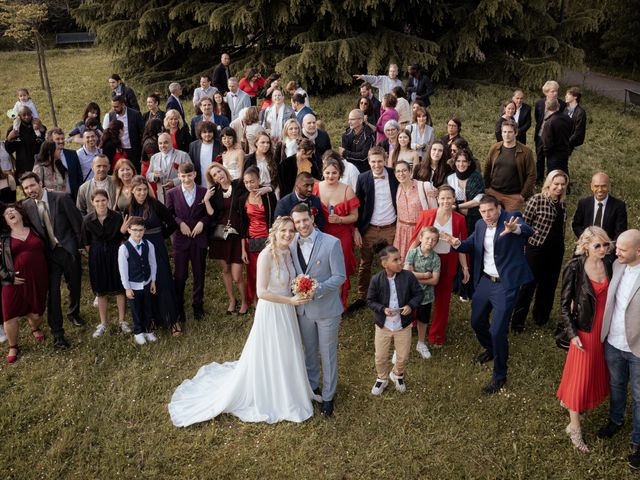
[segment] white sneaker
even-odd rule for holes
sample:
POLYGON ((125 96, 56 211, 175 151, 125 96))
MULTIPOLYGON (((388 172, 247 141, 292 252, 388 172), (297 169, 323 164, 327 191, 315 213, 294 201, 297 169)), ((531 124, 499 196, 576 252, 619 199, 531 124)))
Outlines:
POLYGON ((397 361, 397 354, 395 350, 394 350, 391 361, 392 364, 395 365, 397 361))
POLYGON ((131 329, 126 321, 122 321, 124 322, 120 322, 120 328, 122 332, 126 334, 130 334, 132 332, 131 329))
POLYGON ((5 343, 3 342, 7 341, 7 337, 6 337, 3 325, 0 324, 0 343, 5 343))
POLYGON ((400 377, 396 375, 395 375, 393 371, 391 371, 389 375, 390 380, 392 380, 395 385, 396 390, 400 392, 405 392, 406 390, 406 385, 404 381, 404 376, 400 377))
POLYGON ((97 295, 94 299, 93 304, 94 307, 98 307, 98 297, 97 295))
POLYGON ((382 393, 388 385, 388 380, 382 380, 378 378, 375 383, 370 392, 374 395, 378 395, 382 394, 382 393))
POLYGON ((156 342, 158 339, 154 332, 149 332, 143 334, 146 341, 149 342, 156 342))
POLYGON ((107 329, 107 325, 101 324, 100 323, 92 335, 94 339, 95 338, 98 338, 102 336, 106 331, 107 329))
POLYGON ((143 333, 139 333, 141 334, 135 334, 134 336, 134 340, 136 344, 140 345, 144 345, 146 343, 145 334, 143 333))
POLYGON ((428 359, 432 357, 431 352, 430 352, 426 343, 418 342, 416 348, 417 352, 421 355, 423 359, 428 359))

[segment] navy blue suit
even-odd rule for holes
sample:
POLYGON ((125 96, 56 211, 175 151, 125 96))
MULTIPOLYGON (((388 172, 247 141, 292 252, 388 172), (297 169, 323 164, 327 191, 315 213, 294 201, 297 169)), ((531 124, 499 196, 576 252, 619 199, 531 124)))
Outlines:
POLYGON ((305 115, 310 114, 315 114, 313 110, 309 107, 305 106, 296 114, 296 120, 301 127, 302 125, 303 119, 305 115))
POLYGON ((306 203, 312 211, 314 215, 314 222, 316 226, 320 231, 324 231, 325 221, 320 198, 313 194, 304 201, 299 200, 295 191, 283 196, 278 202, 274 214, 274 219, 283 216, 289 216, 294 206, 300 203, 306 203))
MULTIPOLYGON (((222 128, 229 127, 229 121, 226 117, 221 115, 217 115, 214 113, 212 118, 213 122, 218 128, 219 132, 222 128)), ((198 123, 202 121, 204 115, 200 114, 201 115, 194 116, 191 121, 191 134, 193 139, 199 139, 199 137, 196 133, 196 127, 198 123)))
POLYGON ((75 202, 78 191, 83 182, 83 177, 78 156, 76 151, 68 149, 63 149, 64 157, 67 163, 67 174, 71 191, 70 192, 72 198, 75 202))
POLYGON ((481 219, 477 221, 473 234, 458 245, 457 252, 473 253, 474 265, 473 269, 475 292, 473 296, 471 324, 480 343, 494 358, 493 379, 498 380, 506 379, 507 373, 509 323, 520 286, 533 280, 534 278, 524 255, 524 249, 527 238, 533 234, 533 230, 523 221, 520 212, 501 212, 499 217, 493 242, 494 248, 494 259, 500 281, 495 283, 484 275, 484 240, 488 225, 481 219), (503 236, 499 236, 505 229, 504 223, 513 217, 519 218, 520 234, 509 233, 503 236), (493 309, 493 319, 490 326, 489 315, 493 309))
POLYGON ((180 114, 184 122, 185 120, 185 113, 181 103, 178 98, 173 95, 171 95, 168 99, 166 105, 166 110, 167 112, 172 109, 173 109, 177 110, 180 114))
MULTIPOLYGON (((373 172, 370 170, 359 174, 355 192, 360 202, 360 204, 356 226, 363 236, 367 231, 374 211, 375 195, 374 177, 373 172)), ((391 198, 393 205, 395 211, 396 209, 396 197, 398 186, 398 181, 392 168, 384 167, 387 173, 390 188, 391 198)))

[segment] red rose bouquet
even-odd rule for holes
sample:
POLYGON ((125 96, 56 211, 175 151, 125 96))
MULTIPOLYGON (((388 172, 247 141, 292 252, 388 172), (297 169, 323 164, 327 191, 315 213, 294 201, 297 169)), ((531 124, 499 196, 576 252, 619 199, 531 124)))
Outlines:
POLYGON ((307 275, 303 274, 299 274, 291 283, 292 293, 304 299, 312 298, 316 291, 318 286, 318 282, 307 275))

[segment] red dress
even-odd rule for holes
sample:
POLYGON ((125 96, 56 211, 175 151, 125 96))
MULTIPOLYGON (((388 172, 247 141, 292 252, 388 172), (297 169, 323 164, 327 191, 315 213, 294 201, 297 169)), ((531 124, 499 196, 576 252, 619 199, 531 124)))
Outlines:
MULTIPOLYGON (((330 223, 326 220, 324 229, 324 233, 331 235, 339 239, 342 247, 345 265, 346 279, 341 288, 341 296, 343 304, 346 309, 348 295, 350 287, 350 281, 349 277, 356 272, 357 261, 355 255, 353 238, 354 224, 346 224, 330 223)), ((348 201, 346 198, 346 188, 345 191, 345 199, 340 203, 333 206, 333 214, 342 217, 348 216, 352 210, 357 209, 360 205, 358 198, 354 197, 348 201)), ((325 219, 328 219, 330 212, 328 207, 322 203, 322 208, 325 219)), ((315 182, 313 194, 319 196, 319 183, 315 182)))
POLYGON ((591 332, 576 330, 585 351, 581 352, 571 342, 567 356, 561 382, 557 392, 557 396, 567 408, 574 411, 581 412, 595 408, 600 405, 609 394, 609 375, 604 354, 604 346, 600 339, 609 283, 606 279, 601 284, 590 280, 596 297, 596 309, 591 332))
MULTIPOLYGON (((268 226, 266 221, 264 205, 255 205, 247 201, 245 206, 247 215, 249 219, 249 223, 248 234, 249 238, 261 238, 268 237, 268 226)), ((248 242, 246 245, 249 262, 246 267, 247 275, 246 283, 247 287, 248 302, 252 302, 256 294, 257 268, 257 262, 260 252, 248 252, 248 242)))
POLYGON ((11 251, 15 272, 19 272, 17 276, 25 279, 25 283, 21 285, 7 285, 2 287, 2 308, 4 320, 25 316, 31 313, 41 315, 45 312, 48 284, 48 274, 43 241, 31 230, 24 241, 11 237, 11 251))

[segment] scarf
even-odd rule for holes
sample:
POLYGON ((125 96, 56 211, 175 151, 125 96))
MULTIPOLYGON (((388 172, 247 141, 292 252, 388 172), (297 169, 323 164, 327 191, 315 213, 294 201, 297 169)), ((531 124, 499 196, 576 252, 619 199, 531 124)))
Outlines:
POLYGON ((278 107, 273 103, 269 108, 267 119, 269 125, 271 130, 271 138, 280 138, 282 134, 282 128, 283 124, 282 119, 285 106, 281 104, 278 112, 278 107))
POLYGON ((297 140, 293 139, 289 139, 285 140, 285 153, 287 157, 294 155, 297 151, 297 140))
POLYGON ((312 140, 315 144, 315 141, 318 135, 318 131, 317 129, 314 135, 309 134, 306 130, 303 129, 303 135, 310 140, 312 140))

